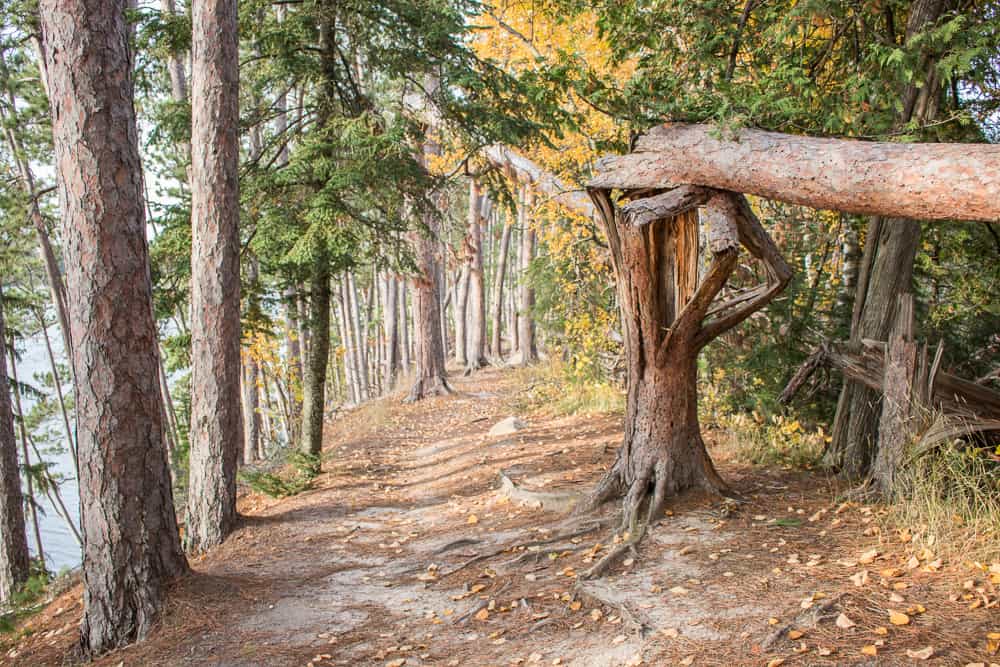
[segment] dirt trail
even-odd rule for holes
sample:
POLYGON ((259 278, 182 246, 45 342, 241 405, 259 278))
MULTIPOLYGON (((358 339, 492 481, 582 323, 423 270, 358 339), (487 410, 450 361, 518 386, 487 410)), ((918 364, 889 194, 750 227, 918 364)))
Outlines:
MULTIPOLYGON (((251 494, 241 502, 246 523, 223 546, 193 564, 194 574, 177 584, 163 622, 150 640, 97 661, 97 665, 380 665, 393 667, 427 665, 765 665, 778 658, 786 664, 924 664, 916 650, 934 647, 927 664, 990 663, 986 633, 999 631, 996 588, 987 573, 935 563, 930 553, 913 563, 908 543, 881 533, 872 508, 836 505, 832 482, 812 474, 720 464, 724 477, 749 500, 741 505, 695 495, 679 499, 633 558, 602 580, 578 585, 576 575, 598 556, 609 534, 602 530, 533 548, 511 550, 475 561, 504 547, 553 537, 562 517, 511 501, 498 492, 501 469, 525 484, 550 491, 585 491, 612 461, 621 431, 620 416, 548 417, 542 413, 521 415, 529 426, 510 436, 489 437, 489 428, 512 413, 518 375, 491 369, 470 379, 455 379, 457 395, 404 406, 397 401, 379 401, 337 419, 330 428, 324 472, 314 490, 280 502, 251 494), (889 610, 908 612, 908 625, 891 625, 889 610)), ((3 665, 68 665, 79 616, 79 589, 58 598, 28 625, 34 634, 0 660, 3 665)))

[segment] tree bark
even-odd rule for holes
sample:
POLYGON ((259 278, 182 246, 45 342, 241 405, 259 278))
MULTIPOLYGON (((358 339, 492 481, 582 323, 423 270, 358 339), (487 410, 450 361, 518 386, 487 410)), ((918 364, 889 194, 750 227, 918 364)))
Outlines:
POLYGON ((80 643, 85 654, 96 655, 146 636, 159 614, 167 581, 187 570, 177 530, 164 442, 162 406, 158 383, 156 326, 153 319, 140 167, 124 1, 42 0, 40 12, 46 59, 63 228, 73 360, 77 381, 75 393, 80 474, 81 521, 85 539, 83 563, 84 605, 80 643))
POLYGON ((283 300, 283 307, 285 319, 285 375, 289 394, 288 419, 290 430, 288 434, 290 444, 298 441, 301 412, 301 403, 302 385, 304 374, 304 367, 302 349, 300 345, 300 328, 298 320, 298 310, 296 294, 294 287, 289 287, 284 291, 283 300))
POLYGON ((409 372, 411 366, 412 352, 410 329, 410 322, 407 284, 406 280, 400 279, 397 281, 399 290, 398 301, 399 325, 400 333, 401 361, 402 368, 404 372, 409 372))
POLYGON ((384 304, 383 325, 385 333, 384 373, 383 384, 383 393, 390 393, 394 388, 400 368, 400 341, 397 286, 395 278, 387 272, 383 280, 384 290, 384 304))
POLYGON ((467 236, 469 258, 468 263, 469 276, 466 309, 467 313, 466 366, 467 373, 477 370, 486 365, 485 348, 486 321, 483 258, 482 212, 483 199, 480 195, 478 183, 475 179, 470 179, 469 206, 469 214, 467 236))
POLYGON ((242 464, 253 463, 256 459, 260 447, 261 431, 261 416, 259 407, 259 393, 258 382, 260 371, 258 363, 248 352, 246 358, 243 388, 243 401, 245 422, 245 435, 242 452, 242 464))
POLYGON ((832 209, 851 213, 920 219, 996 221, 1000 216, 1000 146, 989 144, 947 144, 891 143, 806 137, 749 129, 736 130, 733 139, 717 139, 714 126, 674 123, 656 127, 638 139, 633 154, 603 158, 598 165, 598 174, 589 185, 594 188, 635 190, 668 188, 688 184, 712 187, 820 209, 832 209))
POLYGON ((309 455, 318 457, 322 454, 326 372, 328 361, 330 338, 330 301, 331 297, 329 256, 325 250, 319 251, 314 261, 311 291, 311 317, 310 321, 311 341, 303 404, 302 443, 302 451, 309 455))
POLYGON ((468 242, 467 237, 463 241, 463 258, 462 265, 456 275, 454 288, 453 311, 454 332, 455 336, 454 357, 456 364, 464 366, 467 360, 467 310, 469 299, 470 267, 468 263, 469 259, 465 246, 468 242))
POLYGON ((35 542, 36 551, 35 555, 43 571, 46 569, 46 560, 38 516, 38 506, 34 492, 34 482, 32 474, 28 472, 32 466, 29 449, 25 418, 21 400, 16 361, 13 353, 14 347, 14 339, 11 335, 10 345, 12 352, 10 365, 13 382, 13 394, 19 428, 23 464, 26 471, 24 479, 25 483, 25 498, 29 513, 35 542))
POLYGON ((499 253, 495 268, 491 302, 492 306, 492 325, 490 353, 494 360, 500 361, 503 359, 502 338, 504 307, 504 285, 508 261, 508 257, 513 226, 510 222, 506 220, 501 234, 499 253))
POLYGON ((528 273, 534 256, 535 244, 535 232, 532 226, 533 193, 528 186, 524 186, 522 191, 520 260, 520 274, 518 334, 520 365, 527 366, 537 361, 538 357, 535 336, 536 329, 533 311, 535 300, 534 290, 528 273))
MULTIPOLYGON (((642 200, 619 208, 605 189, 590 191, 607 232, 621 310, 627 369, 627 396, 624 441, 615 463, 581 509, 591 509, 615 497, 624 497, 621 530, 628 533, 627 543, 635 543, 661 516, 668 497, 693 487, 725 493, 726 486, 713 467, 700 434, 697 410, 697 355, 705 345, 769 302, 787 282, 791 273, 743 198, 729 193, 713 193, 705 203, 708 242, 712 260, 707 272, 699 279, 699 234, 697 213, 691 210, 674 215, 665 210, 655 221, 647 216, 637 225, 634 217, 642 200), (740 243, 763 262, 769 278, 752 299, 714 302, 736 265, 740 243)), ((601 574, 610 560, 601 560, 587 575, 601 574)))
POLYGON ((8 378, 6 359, 7 336, 5 326, 2 289, 0 285, 0 602, 7 602, 19 586, 29 578, 30 563, 26 531, 20 471, 18 463, 17 444, 14 429, 10 385, 8 378))
MULTIPOLYGON (((852 315, 851 341, 856 349, 863 337, 886 341, 895 322, 896 308, 901 296, 911 290, 914 264, 921 234, 921 224, 915 220, 900 218, 883 219, 876 217, 869 223, 863 262, 852 315)), ((878 446, 878 425, 882 408, 879 394, 860 384, 848 381, 843 386, 838 402, 832 432, 831 442, 825 457, 826 463, 838 467, 842 475, 849 479, 859 479, 868 473, 878 446)), ((903 107, 897 124, 902 127, 912 119, 927 120, 937 111, 926 91, 936 87, 933 77, 934 67, 929 67, 931 75, 922 90, 912 83, 902 94, 903 107)), ((907 26, 906 41, 913 39, 937 19, 944 7, 944 0, 918 0, 911 6, 907 26)), ((926 191, 917 189, 922 196, 934 196, 926 191)), ((922 62, 922 67, 928 70, 928 62, 922 62)))
POLYGON ((240 394, 240 266, 238 158, 239 94, 237 0, 195 0, 192 4, 193 35, 192 48, 192 158, 191 179, 192 201, 192 283, 191 404, 190 466, 185 539, 186 548, 198 553, 221 543, 236 526, 236 469, 244 439, 240 394))

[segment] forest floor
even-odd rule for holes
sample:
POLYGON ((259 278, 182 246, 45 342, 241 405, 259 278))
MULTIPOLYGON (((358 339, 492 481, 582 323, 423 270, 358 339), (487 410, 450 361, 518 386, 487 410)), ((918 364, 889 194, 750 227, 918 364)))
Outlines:
MULTIPOLYGON (((100 666, 193 665, 400 666, 435 665, 731 665, 956 664, 1000 662, 990 634, 1000 632, 997 583, 1000 572, 939 558, 881 520, 879 508, 840 502, 836 482, 814 472, 761 468, 719 460, 720 472, 748 501, 739 505, 695 493, 679 498, 632 558, 598 581, 580 582, 577 577, 607 546, 606 529, 525 549, 515 545, 553 538, 564 520, 559 514, 510 500, 500 492, 500 470, 539 490, 584 492, 613 460, 621 432, 621 415, 553 416, 541 406, 526 412, 522 373, 490 369, 469 378, 454 378, 455 395, 403 406, 398 399, 373 402, 330 423, 323 474, 313 489, 282 501, 250 493, 240 501, 245 523, 224 545, 192 563, 193 574, 174 585, 163 621, 148 640, 97 661, 100 666), (490 427, 514 413, 528 426, 510 436, 489 437, 490 427)), ((0 660, 3 665, 71 665, 81 607, 79 586, 60 596, 26 624, 30 634, 0 660)))

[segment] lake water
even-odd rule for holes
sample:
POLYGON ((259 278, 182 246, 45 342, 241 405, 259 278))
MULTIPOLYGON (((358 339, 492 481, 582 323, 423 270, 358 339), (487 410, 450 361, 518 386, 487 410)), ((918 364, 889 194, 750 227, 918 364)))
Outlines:
MULTIPOLYGON (((78 543, 64 520, 43 494, 38 494, 37 499, 44 513, 39 515, 40 531, 48 569, 56 573, 79 566, 81 562, 81 553, 78 543)), ((39 443, 45 459, 54 465, 49 469, 65 480, 60 485, 60 494, 72 519, 79 527, 79 494, 72 455, 63 441, 65 451, 59 454, 47 453, 43 445, 39 443)), ((26 346, 20 349, 22 357, 18 367, 18 376, 21 381, 38 387, 33 374, 50 372, 50 366, 43 338, 39 335, 28 340, 26 346)), ((49 332, 55 356, 60 363, 66 363, 58 330, 53 327, 49 332)), ((56 419, 46 426, 53 433, 65 438, 61 419, 56 419)), ((36 551, 34 535, 29 524, 28 531, 30 549, 34 555, 36 551)), ((22 397, 25 412, 30 411, 33 401, 28 397, 22 397)), ((30 515, 25 518, 30 523, 30 515)))

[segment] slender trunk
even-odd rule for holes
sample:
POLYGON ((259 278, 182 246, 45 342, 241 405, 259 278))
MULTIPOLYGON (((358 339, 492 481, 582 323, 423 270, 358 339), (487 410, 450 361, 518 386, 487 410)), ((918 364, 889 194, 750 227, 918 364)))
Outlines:
POLYGON ((42 570, 46 570, 46 561, 38 517, 37 504, 34 493, 34 481, 31 471, 31 460, 28 448, 28 436, 26 428, 25 417, 22 406, 19 385, 16 360, 13 353, 14 345, 13 335, 11 336, 10 347, 12 351, 10 365, 13 382, 13 394, 18 423, 21 446, 21 452, 24 463, 25 473, 26 501, 31 519, 36 548, 36 557, 40 562, 42 570))
MULTIPOLYGON (((466 351, 467 337, 466 331, 468 296, 470 273, 467 254, 463 252, 463 263, 456 275, 453 292, 453 318, 455 339, 454 350, 454 358, 456 363, 465 366, 467 359, 466 351)), ((467 243, 467 238, 463 244, 467 243)))
POLYGON ((62 385, 48 333, 48 326, 44 319, 44 312, 35 311, 35 315, 39 323, 49 362, 61 415, 67 443, 72 456, 77 478, 79 477, 78 453, 62 389, 62 385))
POLYGON ((538 357, 535 338, 535 324, 533 312, 535 299, 534 290, 531 285, 529 273, 530 265, 533 259, 535 247, 535 232, 532 225, 531 214, 533 206, 533 195, 529 187, 525 186, 523 192, 522 213, 523 211, 520 253, 521 274, 520 279, 520 300, 518 340, 519 344, 521 365, 526 366, 535 362, 538 357))
POLYGON ((383 319, 385 338, 383 393, 388 393, 393 390, 398 376, 400 363, 399 326, 398 305, 397 307, 398 295, 395 277, 387 272, 384 279, 384 301, 385 305, 383 319))
POLYGON ((355 368, 358 372, 359 402, 370 399, 368 369, 366 349, 366 338, 361 320, 361 311, 358 301, 358 294, 355 280, 352 272, 347 272, 346 277, 346 294, 348 309, 348 323, 351 329, 351 334, 354 345, 352 351, 354 358, 355 368))
POLYGON ((513 226, 507 221, 504 225, 500 241, 499 255, 496 262, 492 295, 492 317, 491 356, 498 361, 503 359, 502 338, 504 311, 504 285, 507 268, 511 236, 513 226))
POLYGON ((307 370, 309 356, 310 338, 310 329, 308 325, 310 320, 309 306, 300 289, 296 291, 298 315, 299 339, 302 358, 302 375, 304 380, 307 370))
POLYGON ((348 320, 346 288, 346 276, 338 282, 337 298, 339 315, 339 333, 344 353, 343 355, 345 372, 347 379, 349 400, 356 405, 360 404, 360 395, 358 377, 356 370, 355 359, 353 352, 354 344, 348 320))
POLYGON ((257 453, 260 447, 261 431, 261 416, 259 406, 259 392, 258 385, 260 370, 257 361, 248 353, 246 358, 243 388, 245 427, 245 435, 242 452, 242 460, 243 464, 251 463, 257 459, 257 453))
POLYGON ((285 374, 289 397, 289 403, 286 418, 289 428, 287 435, 291 445, 298 440, 298 427, 301 416, 301 405, 302 381, 304 374, 302 349, 300 345, 301 336, 298 315, 296 291, 290 286, 284 291, 283 305, 285 320, 285 374))
POLYGON ((191 423, 188 492, 185 544, 192 552, 201 552, 220 544, 236 526, 236 468, 244 442, 240 394, 240 267, 238 162, 239 158, 239 86, 236 0, 193 0, 192 9, 194 31, 192 43, 192 157, 191 180, 192 202, 192 312, 199 314, 192 322, 191 353, 191 423))
POLYGON ((85 655, 98 655, 146 636, 159 614, 168 581, 188 570, 178 535, 164 441, 163 407, 157 379, 156 330, 153 315, 131 68, 128 56, 124 1, 42 0, 40 8, 62 216, 73 365, 77 380, 75 387, 81 518, 85 543, 83 561, 84 605, 80 644, 85 655))
MULTIPOLYGON (((83 539, 62 498, 59 488, 59 483, 52 475, 46 466, 42 466, 41 470, 46 479, 46 484, 44 489, 44 493, 65 523, 80 547, 83 547, 83 539)), ((44 462, 43 458, 33 438, 28 434, 27 438, 32 451, 39 462, 44 462)))
POLYGON ((2 286, 0 286, 0 488, 0 558, 0 602, 7 602, 19 586, 29 578, 30 563, 26 532, 23 499, 11 400, 11 387, 8 379, 6 358, 7 338, 5 326, 2 286))
POLYGON ((486 326, 485 313, 482 235, 482 220, 481 211, 484 201, 480 196, 478 184, 474 179, 470 179, 470 205, 467 236, 469 257, 468 264, 469 277, 468 281, 467 316, 467 337, 465 342, 467 366, 467 373, 483 367, 486 363, 485 354, 485 330, 486 326))
POLYGON ((412 352, 410 330, 410 324, 407 283, 406 280, 399 279, 397 282, 398 286, 398 304, 401 358, 402 369, 408 373, 411 367, 412 352))
POLYGON ((322 453, 326 373, 329 352, 330 336, 330 301, 331 297, 329 257, 325 251, 318 253, 314 264, 311 289, 310 319, 311 343, 309 347, 309 364, 307 370, 303 405, 302 442, 302 452, 317 457, 322 453))

